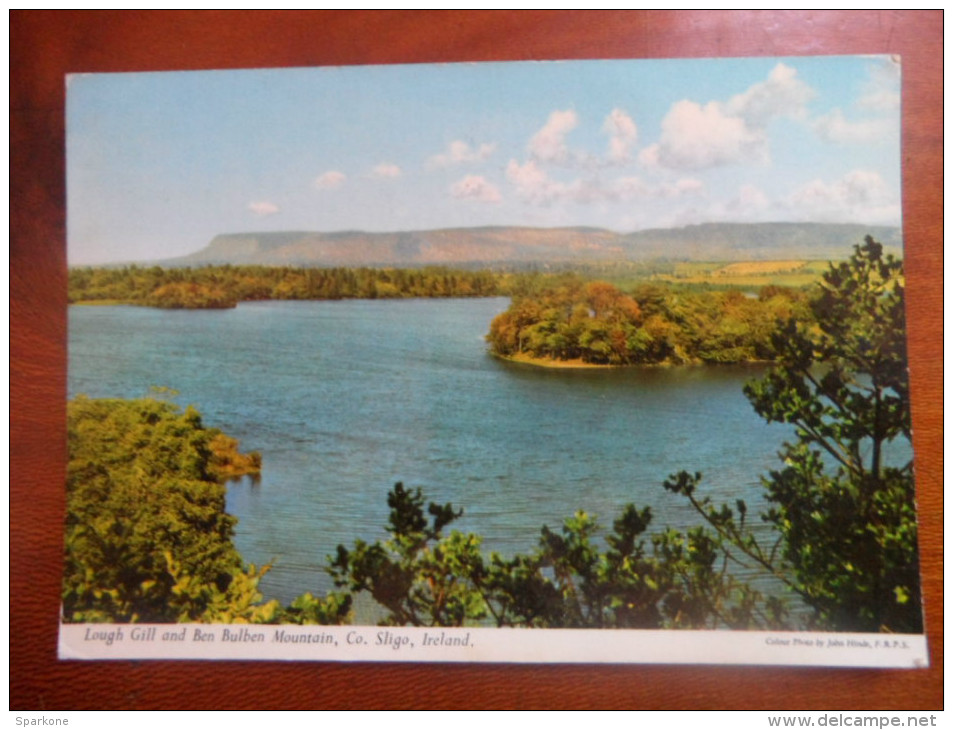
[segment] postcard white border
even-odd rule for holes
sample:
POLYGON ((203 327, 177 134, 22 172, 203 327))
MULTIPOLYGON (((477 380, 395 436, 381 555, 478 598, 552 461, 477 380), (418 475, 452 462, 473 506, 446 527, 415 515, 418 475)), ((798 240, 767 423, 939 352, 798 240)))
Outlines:
POLYGON ((60 624, 59 658, 66 660, 134 660, 149 659, 378 662, 665 664, 700 664, 908 668, 925 668, 929 662, 925 635, 811 632, 561 629, 434 628, 223 624, 60 624))
MULTIPOLYGON (((219 624, 61 624, 59 628, 58 657, 63 660, 213 660, 386 662, 625 664, 810 666, 814 667, 923 668, 930 664, 926 635, 894 634, 722 630, 712 631, 665 630, 444 628, 219 624)), ((608 64, 634 64, 633 60, 615 59, 608 64)))

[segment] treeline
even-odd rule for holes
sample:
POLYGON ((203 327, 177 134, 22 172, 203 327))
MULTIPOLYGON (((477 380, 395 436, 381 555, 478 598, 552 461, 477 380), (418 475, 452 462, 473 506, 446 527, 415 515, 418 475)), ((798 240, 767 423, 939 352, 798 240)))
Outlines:
POLYGON ((569 274, 560 279, 541 282, 536 289, 515 296, 509 309, 493 319, 487 339, 493 352, 499 356, 541 360, 574 361, 600 365, 722 363, 774 360, 776 352, 772 340, 779 320, 811 321, 809 295, 803 290, 772 286, 763 286, 756 297, 737 290, 715 292, 649 284, 636 285, 629 294, 603 281, 585 281, 569 274))
POLYGON ((509 294, 521 279, 531 275, 519 275, 480 270, 476 271, 436 267, 416 269, 364 268, 308 268, 223 265, 194 268, 173 268, 128 266, 119 268, 74 268, 69 271, 68 301, 126 303, 165 308, 230 308, 242 301, 283 300, 322 300, 433 297, 483 297, 509 294))

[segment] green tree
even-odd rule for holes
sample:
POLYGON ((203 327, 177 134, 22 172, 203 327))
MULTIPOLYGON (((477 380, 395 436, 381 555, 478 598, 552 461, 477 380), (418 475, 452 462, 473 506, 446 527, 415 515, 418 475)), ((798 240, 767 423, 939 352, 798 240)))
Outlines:
POLYGON ((262 463, 259 453, 240 454, 237 441, 203 425, 199 412, 157 398, 95 400, 80 396, 68 403, 67 524, 65 538, 65 570, 62 595, 64 620, 71 622, 251 622, 340 623, 349 617, 350 598, 333 594, 322 600, 305 594, 285 609, 275 600, 265 602, 258 583, 271 567, 246 566, 232 542, 236 519, 225 512, 225 480, 245 474, 257 474, 262 463))
POLYGON ((843 631, 919 632, 922 628, 913 471, 906 355, 902 262, 883 254, 882 246, 869 237, 847 262, 832 265, 811 304, 815 322, 809 325, 791 318, 773 339, 778 362, 762 380, 747 385, 746 394, 762 418, 795 426, 795 442, 785 444, 780 455, 785 465, 763 479, 770 508, 762 518, 774 528, 779 539, 772 548, 763 547, 744 523, 745 504, 737 503, 738 518, 728 506, 717 508, 695 493, 701 475, 680 474, 666 482, 666 488, 686 496, 740 558, 755 562, 785 582, 813 611, 811 622, 819 627, 843 631))
MULTIPOLYGON (((211 442, 219 432, 204 428, 199 415, 192 407, 182 411, 170 403, 150 398, 127 401, 78 398, 68 404, 69 459, 67 485, 66 574, 64 582, 64 614, 68 620, 177 621, 181 611, 172 605, 178 573, 225 593, 234 573, 242 568, 240 557, 231 542, 235 520, 224 512, 225 490, 214 471, 211 442)), ((193 604, 193 620, 205 609, 201 600, 193 604)))
POLYGON ((399 481, 387 497, 390 512, 387 529, 390 537, 382 542, 368 543, 358 540, 352 551, 340 544, 329 568, 336 585, 352 592, 368 592, 387 612, 384 622, 391 625, 434 626, 458 626, 483 619, 486 615, 484 602, 467 577, 473 569, 472 563, 482 563, 479 537, 454 531, 445 538, 443 529, 462 514, 449 504, 429 503, 426 515, 421 489, 407 490, 399 481))

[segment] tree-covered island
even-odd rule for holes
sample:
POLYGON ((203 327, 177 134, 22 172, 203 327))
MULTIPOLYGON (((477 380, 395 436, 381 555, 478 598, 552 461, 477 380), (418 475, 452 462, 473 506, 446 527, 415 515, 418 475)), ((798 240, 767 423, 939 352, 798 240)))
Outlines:
POLYGON ((568 364, 613 366, 659 364, 730 363, 775 360, 776 352, 772 339, 778 321, 793 318, 803 322, 812 320, 808 296, 803 290, 764 285, 755 297, 737 289, 725 291, 696 291, 650 283, 637 285, 629 294, 604 281, 587 281, 575 276, 565 276, 560 281, 544 283, 544 287, 515 296, 509 309, 494 319, 487 337, 492 352, 500 357, 537 364, 558 366, 568 364))

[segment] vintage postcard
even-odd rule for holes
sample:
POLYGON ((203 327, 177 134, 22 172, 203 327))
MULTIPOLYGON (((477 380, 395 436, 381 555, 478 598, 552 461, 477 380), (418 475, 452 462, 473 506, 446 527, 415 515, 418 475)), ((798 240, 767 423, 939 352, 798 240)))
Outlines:
POLYGON ((68 257, 69 261, 68 472, 60 657, 66 659, 225 659, 359 661, 678 663, 915 667, 926 665, 906 355, 900 161, 900 58, 886 56, 506 63, 75 75, 67 79, 68 257))

